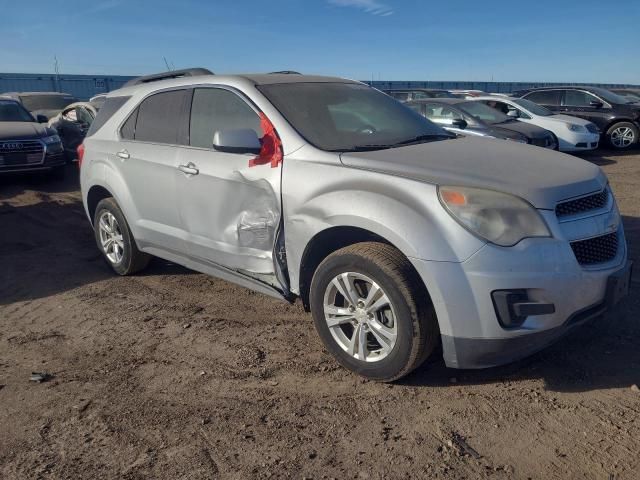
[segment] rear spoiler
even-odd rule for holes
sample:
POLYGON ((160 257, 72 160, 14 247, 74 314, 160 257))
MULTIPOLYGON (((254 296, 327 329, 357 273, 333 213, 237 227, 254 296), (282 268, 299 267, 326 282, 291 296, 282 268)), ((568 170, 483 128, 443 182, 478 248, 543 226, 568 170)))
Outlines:
POLYGON ((205 68, 191 68, 187 69, 177 70, 137 77, 125 83, 122 88, 137 85, 163 80, 187 77, 192 77, 206 75, 213 75, 214 73, 205 68))

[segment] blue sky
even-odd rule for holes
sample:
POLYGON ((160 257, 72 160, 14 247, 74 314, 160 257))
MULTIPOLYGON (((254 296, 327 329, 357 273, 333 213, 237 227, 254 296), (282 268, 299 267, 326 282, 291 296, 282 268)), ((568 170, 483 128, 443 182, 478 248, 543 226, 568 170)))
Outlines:
POLYGON ((640 83, 640 0, 620 0, 616 2, 547 0, 523 1, 459 0, 451 2, 424 0, 180 0, 27 1, 1 0, 2 22, 0 28, 0 72, 53 73, 54 55, 58 58, 61 73, 84 73, 137 75, 165 70, 163 56, 177 68, 202 65, 216 72, 250 72, 288 69, 360 79, 408 80, 543 81, 640 83))

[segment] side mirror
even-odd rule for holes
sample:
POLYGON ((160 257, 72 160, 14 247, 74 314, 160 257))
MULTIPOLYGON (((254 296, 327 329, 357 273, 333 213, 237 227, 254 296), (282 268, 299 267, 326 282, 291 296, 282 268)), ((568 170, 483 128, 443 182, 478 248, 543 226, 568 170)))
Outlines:
POLYGON ((514 118, 519 118, 519 111, 515 109, 511 109, 507 111, 507 116, 514 118))
POLYGON ((597 100, 592 100, 594 101, 590 101, 590 106, 594 107, 595 108, 601 108, 603 107, 603 103, 602 102, 597 100))
POLYGON ((38 123, 47 123, 49 119, 48 118, 48 117, 44 115, 39 114, 35 116, 38 123))
POLYGON ((215 132, 213 138, 213 148, 218 151, 222 152, 243 154, 244 153, 259 154, 262 147, 260 140, 253 129, 230 129, 215 132))
POLYGON ((451 123, 451 126, 455 128, 462 129, 466 129, 468 125, 468 123, 463 119, 453 119, 451 123))

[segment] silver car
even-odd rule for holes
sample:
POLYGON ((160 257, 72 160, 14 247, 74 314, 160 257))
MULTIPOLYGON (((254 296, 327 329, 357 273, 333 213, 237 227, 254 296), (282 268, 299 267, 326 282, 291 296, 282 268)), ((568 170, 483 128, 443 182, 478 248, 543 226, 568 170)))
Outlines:
POLYGON ((155 76, 109 94, 80 150, 82 198, 98 245, 108 263, 121 276, 141 271, 153 255, 288 301, 300 298, 327 349, 347 368, 374 380, 389 381, 402 377, 421 364, 440 344, 447 367, 478 368, 504 364, 539 350, 572 329, 615 305, 628 291, 630 267, 620 214, 604 173, 591 163, 552 151, 519 144, 452 135, 386 95, 359 82, 335 78, 286 74, 226 76, 204 75, 167 79, 155 76))

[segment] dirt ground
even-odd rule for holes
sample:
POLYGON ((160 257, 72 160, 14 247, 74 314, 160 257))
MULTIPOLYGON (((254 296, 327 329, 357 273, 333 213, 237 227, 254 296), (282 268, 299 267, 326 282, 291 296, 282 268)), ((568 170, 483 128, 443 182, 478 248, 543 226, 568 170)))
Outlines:
MULTIPOLYGON (((302 309, 156 259, 145 273, 129 278, 115 277, 100 258, 80 201, 76 166, 71 164, 65 181, 23 176, 0 179, 0 479, 110 479, 389 478, 538 478, 640 479, 640 391, 640 302, 640 269, 636 270, 630 297, 614 311, 531 358, 509 366, 482 371, 451 371, 436 357, 403 381, 389 386, 365 381, 339 367, 321 347, 309 316, 302 309), (30 382, 31 372, 47 372, 54 377, 43 383, 30 382)), ((609 176, 623 214, 632 258, 640 260, 640 150, 627 154, 600 152, 584 157, 602 166, 609 176)))

